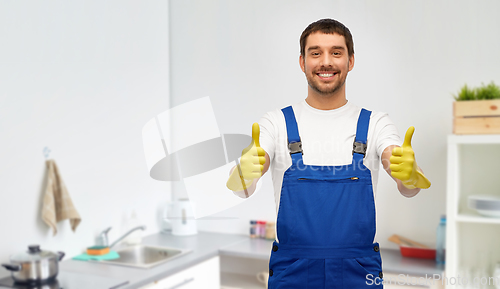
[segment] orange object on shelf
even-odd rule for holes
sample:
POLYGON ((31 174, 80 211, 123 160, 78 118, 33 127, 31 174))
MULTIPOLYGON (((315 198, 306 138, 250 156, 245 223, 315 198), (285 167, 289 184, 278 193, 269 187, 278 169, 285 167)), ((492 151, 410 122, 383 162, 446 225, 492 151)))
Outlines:
POLYGON ((407 238, 400 236, 401 235, 394 234, 388 238, 388 240, 395 243, 399 245, 404 245, 408 247, 412 247, 429 248, 429 247, 423 244, 419 243, 407 238))
POLYGON ((436 249, 428 248, 415 247, 411 246, 400 245, 400 251, 402 256, 404 257, 408 257, 426 259, 435 259, 436 257, 436 249))
POLYGON ((95 256, 108 254, 110 252, 110 248, 109 247, 101 246, 93 246, 95 247, 91 247, 87 248, 87 254, 89 255, 93 255, 95 256))

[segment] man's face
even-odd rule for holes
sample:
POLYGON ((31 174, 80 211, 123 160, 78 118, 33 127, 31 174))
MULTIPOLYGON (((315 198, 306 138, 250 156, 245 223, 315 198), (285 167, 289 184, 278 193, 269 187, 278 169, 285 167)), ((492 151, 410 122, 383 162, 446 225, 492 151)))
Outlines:
POLYGON ((314 91, 321 95, 331 95, 336 93, 339 89, 343 88, 348 72, 352 70, 354 63, 354 56, 349 57, 344 36, 337 34, 327 34, 320 32, 316 32, 311 34, 307 37, 304 57, 301 55, 299 59, 300 65, 302 70, 305 74, 309 85, 314 91))

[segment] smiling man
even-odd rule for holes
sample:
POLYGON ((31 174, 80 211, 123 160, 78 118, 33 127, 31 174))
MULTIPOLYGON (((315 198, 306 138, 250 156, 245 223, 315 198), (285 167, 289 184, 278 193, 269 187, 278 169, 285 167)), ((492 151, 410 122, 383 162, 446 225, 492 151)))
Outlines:
MULTIPOLYGON (((306 77, 310 89, 318 96, 328 96, 345 91, 345 82, 349 71, 351 71, 354 65, 354 53, 352 45, 352 38, 350 38, 350 46, 348 49, 344 36, 337 34, 327 34, 320 31, 317 31, 307 36, 303 34, 300 41, 302 46, 301 53, 299 60, 300 66, 306 77), (332 62, 325 65, 325 62, 332 62), (307 54, 307 64, 305 60, 307 54)), ((313 96, 309 93, 307 102, 315 101, 313 96)))
POLYGON ((277 214, 277 237, 273 244, 269 266, 268 288, 272 289, 285 288, 382 288, 382 264, 379 245, 374 239, 376 231, 375 191, 378 180, 379 165, 381 161, 386 172, 393 177, 401 194, 408 198, 414 196, 423 188, 428 188, 430 183, 416 164, 411 142, 414 128, 408 129, 402 148, 396 127, 386 113, 370 111, 355 105, 346 99, 345 85, 348 72, 354 68, 354 46, 350 31, 340 22, 330 19, 323 19, 309 25, 301 34, 299 63, 308 83, 307 97, 302 101, 282 109, 269 112, 253 127, 253 143, 243 151, 239 166, 232 171, 227 186, 239 196, 245 197, 253 193, 256 181, 271 167, 277 214))

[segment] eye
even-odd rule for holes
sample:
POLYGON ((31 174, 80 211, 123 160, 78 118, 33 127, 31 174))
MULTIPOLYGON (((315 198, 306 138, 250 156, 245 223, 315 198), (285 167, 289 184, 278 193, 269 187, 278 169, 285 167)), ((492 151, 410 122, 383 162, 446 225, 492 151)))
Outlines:
POLYGON ((318 52, 312 52, 311 55, 314 56, 318 56, 321 54, 318 52))
POLYGON ((341 52, 340 52, 336 51, 338 52, 333 52, 333 55, 338 56, 342 55, 341 54, 341 52))

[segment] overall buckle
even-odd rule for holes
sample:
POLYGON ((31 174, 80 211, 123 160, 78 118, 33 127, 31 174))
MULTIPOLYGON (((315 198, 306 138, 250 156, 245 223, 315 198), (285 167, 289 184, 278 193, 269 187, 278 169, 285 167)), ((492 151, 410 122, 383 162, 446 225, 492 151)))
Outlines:
POLYGON ((303 155, 302 145, 301 141, 297 142, 290 142, 288 143, 288 147, 290 151, 290 155, 297 153, 302 153, 303 155))
POLYGON ((362 154, 364 157, 366 154, 367 148, 367 144, 366 144, 359 142, 354 142, 353 147, 353 154, 356 153, 362 154))

